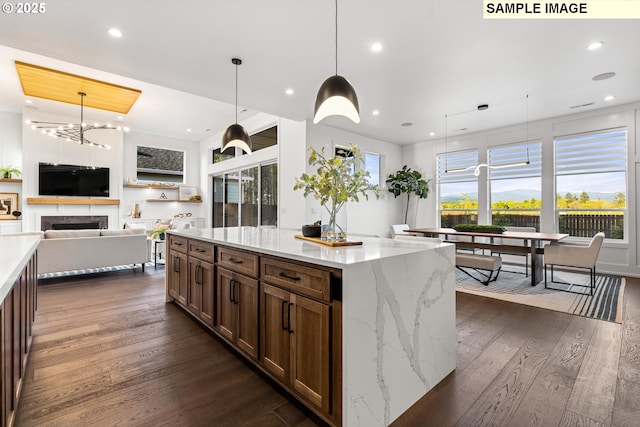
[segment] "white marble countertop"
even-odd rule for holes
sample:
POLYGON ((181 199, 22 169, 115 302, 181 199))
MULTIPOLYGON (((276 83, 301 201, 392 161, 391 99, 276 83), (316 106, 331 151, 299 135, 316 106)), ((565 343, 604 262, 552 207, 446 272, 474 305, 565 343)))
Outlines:
POLYGON ((15 236, 4 236, 0 234, 0 303, 6 296, 39 244, 40 237, 35 235, 15 236))
POLYGON ((190 238, 197 238, 202 240, 257 252, 309 262, 327 266, 341 268, 348 265, 411 254, 449 245, 445 243, 425 242, 416 243, 405 240, 397 240, 385 238, 357 237, 349 237, 349 240, 361 240, 364 244, 355 246, 330 247, 317 243, 298 239, 293 236, 300 231, 253 227, 231 227, 222 228, 171 230, 169 233, 190 238))

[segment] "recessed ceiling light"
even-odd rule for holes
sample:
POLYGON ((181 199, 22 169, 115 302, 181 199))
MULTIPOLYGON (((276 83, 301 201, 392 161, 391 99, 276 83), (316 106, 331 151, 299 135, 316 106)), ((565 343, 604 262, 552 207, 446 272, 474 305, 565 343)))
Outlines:
POLYGON ((602 73, 597 75, 592 78, 593 81, 599 81, 608 79, 613 77, 617 74, 614 72, 605 72, 607 73, 602 73))
POLYGON ((374 43, 373 43, 371 47, 371 51, 376 52, 380 52, 383 48, 382 44, 378 42, 374 43))
POLYGON ((611 101, 615 99, 615 96, 611 95, 609 95, 605 97, 604 100, 607 101, 611 101))
POLYGON ((119 29, 115 28, 111 28, 108 30, 108 34, 113 37, 116 38, 121 38, 123 34, 122 33, 119 29))
POLYGON ((121 121, 123 120, 123 117, 122 116, 118 116, 116 119, 116 120, 121 121))
POLYGON ((430 132, 429 135, 430 136, 432 137, 435 136, 435 132, 430 132))
POLYGON ((381 113, 377 110, 373 110, 372 113, 372 115, 377 116, 381 113))
POLYGON ((589 50, 596 50, 603 46, 604 43, 600 41, 596 41, 589 44, 587 48, 589 50))
POLYGON ((26 98, 25 103, 30 104, 32 104, 33 101, 29 99, 27 99, 26 98))
POLYGON ((191 132, 191 128, 187 128, 186 130, 187 132, 191 132))
POLYGON ((287 88, 289 89, 286 89, 285 93, 288 95, 292 95, 294 94, 294 90, 291 88, 287 88))
POLYGON ((413 123, 409 122, 405 122, 400 125, 404 127, 409 127, 413 125, 413 123))

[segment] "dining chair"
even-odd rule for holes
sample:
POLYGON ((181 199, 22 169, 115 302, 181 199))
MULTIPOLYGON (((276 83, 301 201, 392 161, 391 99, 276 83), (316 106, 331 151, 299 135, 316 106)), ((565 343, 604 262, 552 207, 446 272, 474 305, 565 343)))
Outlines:
POLYGON ((605 236, 604 232, 598 232, 591 240, 588 246, 581 245, 558 243, 551 243, 544 248, 544 264, 545 288, 559 290, 576 293, 582 293, 566 289, 552 288, 548 287, 547 276, 547 266, 551 266, 551 283, 583 287, 589 287, 590 295, 592 295, 595 288, 596 262, 605 236), (554 281, 554 266, 559 266, 576 268, 589 270, 590 277, 590 281, 589 285, 576 284, 554 281))
MULTIPOLYGON (((501 249, 499 250, 492 250, 490 254, 505 255, 511 255, 524 256, 525 260, 525 277, 529 277, 529 264, 530 252, 509 251, 508 249, 501 249)), ((530 245, 529 240, 505 238, 497 238, 495 242, 503 245, 529 247, 530 245)), ((537 231, 535 227, 526 227, 504 226, 505 231, 518 232, 535 232, 537 231)))

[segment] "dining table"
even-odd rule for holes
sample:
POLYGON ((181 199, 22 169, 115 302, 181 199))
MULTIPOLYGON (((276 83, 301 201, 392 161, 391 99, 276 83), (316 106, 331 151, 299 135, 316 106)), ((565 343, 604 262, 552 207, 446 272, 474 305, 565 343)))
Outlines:
POLYGON ((531 258, 531 285, 535 287, 543 278, 543 261, 544 249, 543 242, 559 242, 570 235, 562 233, 553 233, 518 231, 505 231, 501 233, 476 231, 459 231, 452 228, 415 228, 404 230, 405 232, 443 238, 443 241, 455 243, 458 248, 477 249, 487 249, 499 252, 530 254, 531 258), (462 236, 470 237, 469 241, 455 240, 462 236), (514 244, 513 241, 523 241, 523 245, 514 244))

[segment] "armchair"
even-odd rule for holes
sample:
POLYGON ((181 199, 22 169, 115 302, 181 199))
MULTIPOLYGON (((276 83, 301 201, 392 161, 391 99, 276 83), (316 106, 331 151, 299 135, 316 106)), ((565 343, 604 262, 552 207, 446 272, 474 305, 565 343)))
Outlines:
MULTIPOLYGON (((599 252, 605 236, 603 232, 599 232, 593 237, 588 246, 554 243, 546 246, 544 252, 545 288, 548 288, 547 277, 547 265, 551 266, 551 283, 564 283, 554 281, 554 266, 563 266, 590 270, 590 285, 570 284, 574 286, 588 287, 592 296, 595 288, 595 267, 599 252)), ((553 290, 558 288, 549 288, 553 290)), ((568 292, 574 292, 569 289, 568 292)))

